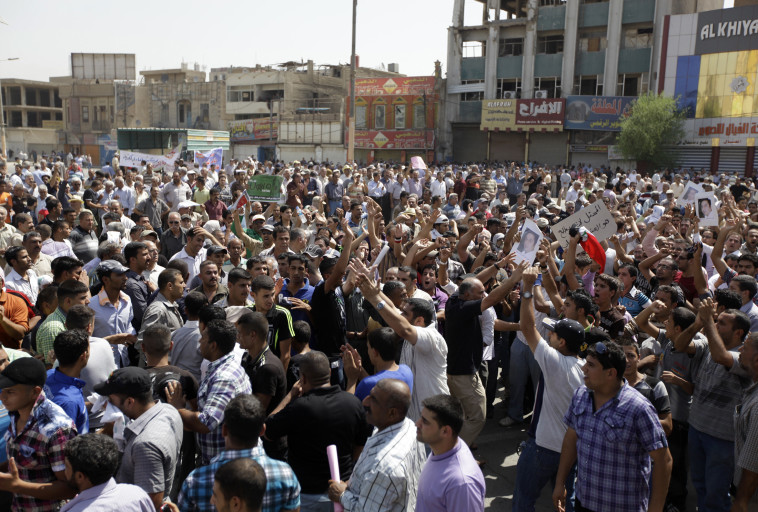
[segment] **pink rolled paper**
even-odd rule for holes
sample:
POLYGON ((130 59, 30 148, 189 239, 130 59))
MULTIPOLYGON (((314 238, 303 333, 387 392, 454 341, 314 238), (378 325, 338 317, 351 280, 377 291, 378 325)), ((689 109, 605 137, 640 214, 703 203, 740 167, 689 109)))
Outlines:
MULTIPOLYGON (((341 482, 340 476, 338 458, 337 450, 336 445, 328 445, 327 448, 327 453, 329 465, 330 467, 331 479, 337 482, 341 482)), ((339 503, 334 503, 334 512, 343 512, 343 506, 339 503)))

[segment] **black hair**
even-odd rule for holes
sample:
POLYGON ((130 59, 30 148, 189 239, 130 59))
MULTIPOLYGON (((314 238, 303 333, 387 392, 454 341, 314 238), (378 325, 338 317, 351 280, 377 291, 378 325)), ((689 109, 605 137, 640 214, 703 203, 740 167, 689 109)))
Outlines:
POLYGON ((758 292, 758 284, 756 284, 756 280, 754 277, 746 275, 739 275, 732 278, 732 282, 738 283, 737 284, 741 293, 742 292, 747 291, 752 299, 758 292))
POLYGON ((237 321, 237 325, 244 331, 247 333, 254 332, 259 340, 266 340, 268 333, 268 321, 262 313, 248 310, 241 315, 237 321))
POLYGON ((136 257, 140 250, 148 250, 148 246, 142 242, 129 242, 124 248, 123 254, 127 262, 127 266, 129 266, 131 262, 131 259, 136 257))
POLYGON ((242 280, 251 281, 253 277, 245 269, 239 268, 234 268, 229 272, 227 280, 228 285, 233 285, 242 280))
POLYGON ((266 275, 259 275, 254 278, 251 283, 251 291, 256 294, 258 291, 263 290, 270 291, 275 289, 275 281, 270 277, 266 275))
POLYGON ((626 357, 620 346, 612 341, 603 342, 605 349, 602 354, 598 352, 598 344, 596 343, 588 348, 587 352, 587 356, 591 356, 599 362, 604 369, 614 369, 616 372, 616 378, 622 382, 626 366, 626 357))
POLYGON ((58 280, 65 272, 71 272, 76 269, 84 266, 84 263, 79 259, 68 256, 61 256, 54 259, 51 264, 51 269, 53 273, 54 280, 58 280))
POLYGON ((301 254, 291 254, 289 255, 288 256, 288 265, 291 265, 293 261, 298 261, 302 262, 305 267, 307 268, 308 264, 310 261, 305 255, 301 254))
POLYGON ((12 261, 18 260, 18 256, 21 251, 26 249, 21 246, 11 246, 6 250, 5 255, 6 262, 12 267, 12 261))
POLYGON ((167 326, 163 325, 153 324, 145 329, 143 335, 143 351, 152 354, 150 355, 162 356, 168 353, 171 347, 171 331, 167 326))
POLYGON ((427 398, 422 401, 423 407, 435 414, 435 420, 440 427, 449 426, 457 438, 464 423, 464 415, 462 406, 459 400, 451 395, 443 394, 439 394, 427 398))
POLYGON ((265 410, 259 400, 253 394, 240 394, 230 400, 224 410, 224 415, 223 422, 229 437, 235 441, 235 444, 251 447, 256 446, 267 415, 265 410))
POLYGON ((415 268, 408 266, 402 266, 398 268, 398 272, 408 273, 410 278, 412 281, 416 281, 418 276, 417 270, 415 268))
POLYGON ((53 346, 56 358, 62 367, 67 367, 73 365, 89 348, 89 337, 85 331, 78 329, 61 331, 54 339, 53 346))
POLYGON ((87 328, 92 322, 95 316, 95 311, 83 304, 78 304, 71 307, 66 314, 65 327, 68 329, 77 329, 86 330, 87 328))
MULTIPOLYGON (((207 326, 211 321, 216 320, 226 320, 226 311, 218 306, 208 304, 203 306, 198 313, 198 321, 203 324, 207 326)), ((236 340, 236 333, 234 337, 236 340)))
POLYGON ((695 322, 696 318, 696 314, 687 308, 683 307, 678 307, 673 310, 671 314, 674 325, 678 327, 682 330, 684 330, 695 322))
POLYGON ((737 330, 741 330, 742 334, 740 337, 740 341, 744 341, 745 337, 749 334, 751 326, 751 322, 749 317, 743 312, 737 309, 726 310, 726 313, 733 316, 734 318, 732 326, 733 331, 737 330))
POLYGON ((388 327, 383 327, 370 332, 368 336, 368 342, 373 349, 376 350, 380 358, 384 361, 394 361, 395 357, 395 333, 393 329, 388 327))
POLYGON ((64 445, 64 455, 71 467, 73 472, 80 472, 95 486, 105 483, 114 476, 119 466, 120 456, 116 442, 110 437, 102 434, 88 433, 75 436, 64 445))
POLYGON ((299 366, 301 375, 305 375, 313 385, 318 386, 329 383, 331 375, 331 368, 328 357, 323 352, 317 351, 310 351, 302 356, 299 366))
POLYGON ((203 307, 208 304, 208 300, 204 293, 194 291, 196 292, 189 292, 184 299, 184 304, 187 315, 196 318, 203 307))
POLYGON ((238 458, 224 464, 215 473, 214 480, 219 486, 225 498, 238 497, 246 506, 250 510, 261 510, 264 495, 267 483, 266 475, 262 467, 254 460, 250 458, 238 458))
POLYGON ((625 264, 620 267, 620 269, 626 269, 631 277, 633 278, 637 278, 638 274, 638 269, 633 265, 629 264, 625 264))
POLYGON ((64 281, 58 286, 57 293, 58 300, 60 305, 66 298, 73 298, 82 293, 89 291, 89 288, 83 282, 72 279, 64 281))
POLYGON ((158 276, 158 288, 163 291, 168 285, 174 283, 176 280, 176 278, 182 275, 180 271, 174 268, 165 268, 158 276))
POLYGON ((234 348, 236 342, 237 332, 236 327, 232 323, 225 320, 212 320, 206 324, 206 329, 209 341, 216 344, 220 352, 224 355, 229 354, 234 348))
POLYGON ((307 322, 302 320, 297 321, 293 322, 293 330, 295 335, 292 342, 294 346, 298 347, 301 349, 308 345, 310 341, 312 334, 311 326, 307 322))
MULTIPOLYGON (((738 261, 748 261, 756 268, 758 268, 758 255, 748 254, 750 253, 744 253, 746 254, 741 254, 738 259, 738 261)), ((754 229, 756 228, 752 228, 750 229, 754 229)))
POLYGON ((418 298, 411 298, 406 301, 411 310, 412 320, 419 317, 422 317, 425 326, 429 326, 437 315, 433 304, 427 300, 418 298))
POLYGON ((582 288, 575 290, 568 290, 566 298, 571 299, 574 303, 576 308, 584 311, 585 316, 593 316, 598 308, 587 291, 582 288))
POLYGON ((718 306, 722 307, 726 310, 731 309, 740 309, 742 306, 742 300, 740 296, 736 291, 725 288, 719 288, 714 293, 714 298, 718 306))

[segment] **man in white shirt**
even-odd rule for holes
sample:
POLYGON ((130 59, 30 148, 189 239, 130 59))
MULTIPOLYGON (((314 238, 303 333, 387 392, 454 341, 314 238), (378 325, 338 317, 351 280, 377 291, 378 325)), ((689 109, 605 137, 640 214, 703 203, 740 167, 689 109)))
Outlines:
POLYGON ((444 201, 446 197, 447 186, 445 182, 443 172, 439 171, 436 176, 436 180, 432 181, 430 184, 430 189, 433 197, 441 197, 444 201))
POLYGON ((171 182, 163 186, 162 192, 164 201, 168 204, 172 212, 177 212, 180 204, 182 201, 191 200, 192 196, 192 190, 187 184, 182 182, 181 174, 177 171, 174 171, 171 182))
POLYGON ((8 264, 12 268, 11 272, 7 274, 5 284, 7 288, 24 293, 28 297, 32 304, 36 304, 39 291, 38 278, 35 272, 31 268, 32 265, 31 258, 23 247, 17 246, 13 246, 6 251, 5 257, 8 264))
POLYGON ((124 179, 121 177, 116 177, 114 181, 115 185, 113 199, 119 201, 123 207, 124 213, 127 215, 131 214, 134 210, 135 204, 135 193, 133 189, 125 185, 124 179))
MULTIPOLYGON (((524 340, 532 352, 542 371, 532 426, 536 424, 536 431, 522 443, 522 452, 518 460, 513 510, 532 510, 544 486, 555 478, 558 470, 563 440, 567 428, 562 417, 570 406, 574 392, 585 382, 582 368, 584 361, 578 357, 585 338, 584 329, 578 321, 567 319, 552 323, 547 327, 551 332, 548 341, 544 340, 535 326, 535 312, 533 300, 533 291, 538 272, 537 267, 530 267, 523 272, 521 295, 520 326, 524 340)), ((574 477, 573 470, 566 481, 568 497, 572 495, 574 477)))

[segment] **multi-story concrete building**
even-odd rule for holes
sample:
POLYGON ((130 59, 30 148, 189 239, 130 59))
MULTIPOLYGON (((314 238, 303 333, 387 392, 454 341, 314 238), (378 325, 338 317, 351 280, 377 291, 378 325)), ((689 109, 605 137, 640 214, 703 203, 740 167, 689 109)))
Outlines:
MULTIPOLYGON (((216 68, 210 70, 212 80, 226 81, 226 109, 234 156, 243 158, 252 155, 259 159, 281 159, 287 161, 304 158, 319 161, 345 161, 346 153, 344 134, 345 104, 349 89, 350 66, 344 65, 314 65, 314 61, 285 63, 275 66, 216 68)), ((359 78, 403 76, 394 72, 358 67, 355 74, 359 78)))
POLYGON ((23 152, 32 157, 60 149, 58 131, 63 129, 63 110, 58 85, 54 83, 19 79, 4 79, 0 84, 5 125, 6 147, 10 158, 23 152))
POLYGON ((488 159, 497 160, 533 160, 555 165, 581 162, 608 163, 608 147, 613 145, 615 135, 606 130, 580 128, 574 129, 553 118, 516 120, 517 110, 527 114, 542 109, 565 110, 567 102, 550 100, 575 96, 596 97, 634 97, 652 90, 659 68, 663 21, 666 15, 721 8, 721 1, 673 0, 481 0, 482 22, 476 25, 464 25, 465 0, 454 0, 453 25, 448 30, 447 89, 444 124, 440 144, 445 156, 460 161, 488 159), (511 108, 515 121, 501 131, 483 130, 483 102, 503 100, 514 104, 485 104, 485 109, 511 108))

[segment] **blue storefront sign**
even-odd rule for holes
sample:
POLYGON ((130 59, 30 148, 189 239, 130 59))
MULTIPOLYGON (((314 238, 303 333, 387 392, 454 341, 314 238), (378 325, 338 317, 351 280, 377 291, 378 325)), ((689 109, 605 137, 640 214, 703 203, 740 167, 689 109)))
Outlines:
POLYGON ((577 130, 620 131, 622 118, 626 115, 636 97, 600 96, 568 96, 567 101, 564 129, 577 130))

